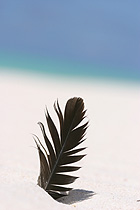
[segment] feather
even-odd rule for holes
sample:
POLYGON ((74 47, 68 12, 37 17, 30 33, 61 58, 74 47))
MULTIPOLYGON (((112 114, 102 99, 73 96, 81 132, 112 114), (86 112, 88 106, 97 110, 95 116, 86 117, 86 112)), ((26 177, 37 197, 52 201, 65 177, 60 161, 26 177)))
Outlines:
POLYGON ((86 155, 76 155, 86 148, 75 148, 85 140, 84 138, 86 130, 88 126, 88 122, 82 125, 79 125, 85 117, 86 110, 84 110, 84 103, 82 98, 75 97, 68 100, 65 107, 64 116, 63 115, 58 102, 54 104, 54 109, 58 117, 60 125, 60 131, 58 131, 47 109, 46 112, 46 119, 51 138, 51 140, 47 137, 46 132, 44 126, 41 122, 38 123, 41 129, 45 143, 45 148, 42 144, 40 140, 36 136, 35 142, 37 146, 39 154, 40 164, 40 174, 38 178, 38 185, 44 189, 47 192, 55 199, 68 195, 68 192, 73 188, 66 187, 62 185, 72 184, 78 177, 73 176, 65 174, 65 172, 71 172, 80 169, 80 167, 69 165, 78 161, 82 159, 86 155))

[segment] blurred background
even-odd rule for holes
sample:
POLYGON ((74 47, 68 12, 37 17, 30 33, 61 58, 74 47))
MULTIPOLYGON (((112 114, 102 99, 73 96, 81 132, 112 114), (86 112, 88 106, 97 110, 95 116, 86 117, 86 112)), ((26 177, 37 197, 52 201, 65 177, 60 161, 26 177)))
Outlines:
POLYGON ((0 67, 1 71, 16 69, 23 72, 38 72, 40 73, 80 77, 109 78, 140 81, 140 9, 140 0, 120 0, 116 1, 106 0, 78 0, 74 1, 54 0, 42 0, 38 1, 34 0, 0 0, 0 67))

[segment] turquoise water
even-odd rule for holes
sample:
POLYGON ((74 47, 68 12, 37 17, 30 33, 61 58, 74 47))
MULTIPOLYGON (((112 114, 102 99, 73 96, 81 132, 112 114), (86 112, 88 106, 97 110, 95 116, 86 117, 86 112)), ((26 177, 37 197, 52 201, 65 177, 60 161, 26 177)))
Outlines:
POLYGON ((76 77, 81 78, 79 77, 94 78, 112 79, 125 80, 140 81, 140 73, 139 71, 135 71, 131 69, 127 69, 111 68, 103 66, 98 65, 94 65, 83 63, 73 62, 55 59, 47 58, 36 56, 24 54, 14 54, 0 53, 0 67, 2 72, 2 69, 8 70, 16 69, 16 72, 25 72, 25 73, 29 72, 34 73, 55 75, 62 76, 69 76, 76 77))
POLYGON ((139 57, 140 51, 139 45, 140 37, 140 30, 139 23, 140 17, 138 0, 130 1, 126 0, 122 1, 98 0, 93 1, 89 0, 65 1, 58 0, 50 1, 27 1, 29 0, 20 1, 16 0, 12 1, 8 0, 6 1, 2 0, 1 6, 0 21, 1 30, 0 39, 0 67, 8 68, 11 71, 16 68, 16 73, 21 72, 37 74, 47 74, 80 78, 82 77, 93 78, 113 79, 122 80, 140 81, 140 61, 139 57))

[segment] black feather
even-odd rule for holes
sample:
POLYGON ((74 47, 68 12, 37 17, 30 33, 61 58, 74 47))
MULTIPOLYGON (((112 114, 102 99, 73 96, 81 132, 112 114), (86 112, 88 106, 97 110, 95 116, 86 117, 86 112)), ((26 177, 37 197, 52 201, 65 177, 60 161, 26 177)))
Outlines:
POLYGON ((44 147, 40 141, 37 136, 35 141, 38 149, 40 161, 40 174, 38 178, 38 185, 46 191, 55 199, 59 198, 68 194, 68 193, 72 188, 66 187, 62 185, 72 184, 78 177, 67 175, 63 173, 68 172, 77 171, 80 167, 73 166, 69 165, 78 161, 82 159, 85 155, 74 155, 79 152, 80 152, 86 148, 75 148, 84 141, 85 134, 88 124, 88 122, 80 126, 79 125, 85 117, 85 113, 83 99, 74 97, 68 100, 65 108, 64 117, 59 106, 59 103, 54 104, 54 108, 57 114, 59 120, 60 126, 60 132, 58 132, 56 127, 47 110, 46 115, 46 119, 48 127, 52 140, 50 141, 46 134, 44 126, 41 122, 38 123, 41 129, 43 135, 47 150, 44 147))

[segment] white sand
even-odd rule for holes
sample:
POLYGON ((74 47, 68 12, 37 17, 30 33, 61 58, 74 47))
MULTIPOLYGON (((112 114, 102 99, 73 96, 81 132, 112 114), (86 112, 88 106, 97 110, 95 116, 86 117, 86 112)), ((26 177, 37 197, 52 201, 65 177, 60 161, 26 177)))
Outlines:
POLYGON ((92 80, 88 81, 80 80, 78 82, 70 80, 47 77, 46 78, 36 77, 2 73, 4 70, 0 72, 0 210, 33 210, 60 209, 119 210, 140 210, 140 202, 136 201, 140 199, 140 85, 131 84, 115 83, 107 81, 100 81, 92 80), (53 109, 53 103, 58 98, 62 109, 67 101, 72 96, 79 96, 83 98, 88 112, 88 117, 90 121, 90 126, 87 132, 87 139, 84 144, 88 149, 86 150, 87 156, 78 164, 83 168, 75 173, 80 178, 71 185, 74 189, 67 198, 61 199, 61 203, 54 200, 42 189, 36 185, 39 172, 39 161, 38 154, 31 133, 37 134, 41 139, 41 133, 37 123, 39 121, 45 122, 44 112, 46 104, 50 112, 58 124, 57 118, 53 109))

